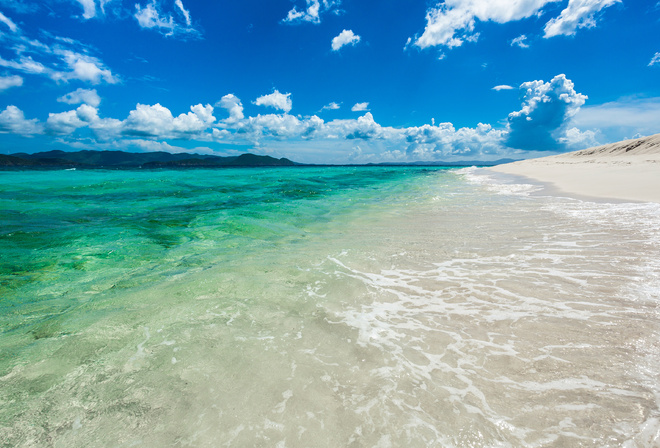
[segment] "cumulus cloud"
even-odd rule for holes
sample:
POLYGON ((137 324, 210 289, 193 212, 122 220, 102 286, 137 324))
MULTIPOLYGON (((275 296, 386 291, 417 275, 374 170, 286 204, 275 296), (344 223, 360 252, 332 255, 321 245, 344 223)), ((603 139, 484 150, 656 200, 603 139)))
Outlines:
POLYGON ((608 7, 620 2, 620 0, 569 0, 568 6, 561 12, 560 16, 549 21, 544 28, 544 34, 546 38, 562 35, 574 35, 579 28, 591 28, 596 26, 595 15, 604 8, 608 7))
POLYGON ((0 13, 0 22, 6 25, 10 30, 10 31, 14 32, 18 31, 18 28, 16 24, 10 19, 1 12, 0 13))
POLYGON ((288 12, 287 17, 282 21, 285 23, 293 23, 308 22, 317 24, 320 23, 321 13, 332 12, 338 13, 338 8, 341 2, 340 0, 306 0, 306 7, 299 10, 296 6, 288 12))
POLYGON ((529 46, 526 42, 527 38, 528 37, 524 34, 516 38, 511 41, 511 46, 517 46, 521 48, 529 48, 529 46))
POLYGON ((78 129, 89 125, 89 124, 98 120, 98 112, 96 108, 86 104, 82 104, 78 109, 60 113, 50 113, 46 123, 47 130, 52 133, 59 134, 70 134, 78 129))
POLYGON ((514 88, 514 87, 507 85, 498 85, 494 87, 491 89, 497 91, 506 90, 513 90, 514 88))
POLYGON ((660 52, 656 52, 649 63, 648 66, 653 66, 659 64, 660 64, 660 52))
POLYGON ((565 146, 569 150, 578 150, 601 145, 596 138, 596 132, 591 130, 582 131, 574 126, 573 128, 567 129, 563 137, 559 137, 559 142, 565 146))
POLYGON ((37 119, 26 119, 23 111, 14 105, 9 105, 0 114, 0 133, 13 133, 23 135, 30 135, 42 133, 43 128, 37 119))
POLYGON ((341 33, 332 39, 331 46, 333 51, 337 51, 346 45, 355 45, 362 40, 360 36, 354 34, 352 30, 348 30, 344 29, 341 33))
POLYGON ((184 138, 201 137, 201 133, 212 125, 215 120, 213 113, 213 106, 199 104, 191 107, 191 112, 174 117, 169 109, 158 103, 154 105, 138 104, 135 109, 130 112, 128 117, 122 125, 122 133, 128 135, 167 138, 184 138))
POLYGON ((270 107, 281 110, 287 113, 292 109, 292 102, 290 98, 291 93, 283 94, 278 91, 279 90, 274 90, 274 92, 270 94, 262 96, 256 99, 254 103, 259 106, 265 106, 270 107))
POLYGON ((341 105, 335 102, 332 102, 327 105, 323 106, 324 107, 320 110, 336 110, 340 109, 341 105))
POLYGON ((587 97, 575 91, 573 83, 562 74, 554 77, 550 82, 536 81, 525 82, 520 87, 522 94, 522 110, 510 113, 508 117, 508 126, 509 132, 506 143, 509 147, 525 150, 550 151, 558 151, 564 149, 560 141, 567 124, 585 102, 587 97))
POLYGON ((125 133, 132 135, 154 136, 165 135, 171 131, 174 117, 169 109, 158 104, 150 105, 137 104, 136 108, 130 112, 125 124, 125 133))
POLYGON ((531 17, 538 14, 545 5, 558 0, 521 0, 514 2, 503 0, 447 0, 427 11, 426 19, 427 23, 423 34, 415 40, 415 44, 422 49, 433 46, 445 46, 449 48, 460 46, 467 40, 473 40, 476 35, 475 28, 476 19, 483 22, 490 21, 502 24, 531 17))
POLYGON ((414 159, 427 160, 435 160, 439 157, 459 156, 472 156, 492 154, 497 154, 503 151, 503 140, 506 134, 505 130, 495 130, 490 125, 479 123, 476 128, 461 128, 456 130, 452 123, 441 123, 437 125, 424 125, 420 127, 410 127, 405 130, 406 148, 405 152, 414 159))
POLYGON ((101 99, 95 89, 90 90, 88 89, 78 88, 78 89, 63 96, 57 99, 58 102, 62 102, 68 104, 80 104, 82 103, 87 104, 93 107, 98 107, 101 101, 101 99))
POLYGON ((345 122, 345 138, 350 139, 358 139, 367 140, 375 138, 381 138, 384 131, 382 126, 375 122, 373 115, 369 112, 355 120, 345 122))
MULTIPOLYGON (((290 115, 290 95, 277 92, 258 98, 256 104, 277 108, 282 112, 246 117, 240 99, 232 94, 227 94, 215 105, 227 111, 229 117, 218 121, 214 115, 214 107, 208 104, 191 105, 189 112, 176 115, 159 103, 151 105, 137 104, 124 120, 99 117, 97 94, 94 90, 79 89, 60 98, 63 103, 80 104, 75 110, 50 114, 44 124, 26 119, 22 111, 13 105, 0 112, 0 131, 28 135, 44 132, 58 136, 63 141, 79 142, 82 135, 101 144, 140 142, 138 148, 166 148, 168 139, 215 142, 257 148, 261 152, 277 153, 300 161, 318 162, 355 160, 360 161, 452 160, 470 158, 492 160, 527 150, 538 151, 578 149, 596 144, 601 135, 597 127, 631 113, 622 104, 581 109, 587 97, 576 92, 572 82, 561 74, 549 81, 532 81, 521 84, 521 109, 510 114, 506 126, 494 127, 480 122, 476 127, 455 128, 452 122, 400 128, 381 126, 368 110, 369 103, 358 103, 351 110, 364 112, 357 118, 325 121, 317 116, 305 117, 290 115), (302 154, 313 154, 316 159, 301 159, 302 154)), ((655 130, 660 119, 660 100, 636 103, 634 120, 647 122, 655 130)))
POLYGON ((122 132, 124 123, 120 120, 112 118, 97 118, 88 120, 88 127, 93 131, 97 141, 107 141, 116 142, 121 134, 122 132))
MULTIPOLYGON (((494 130, 490 126, 481 124, 475 129, 467 128, 455 129, 451 123, 407 128, 396 128, 381 126, 369 111, 356 119, 339 119, 326 122, 317 116, 302 118, 283 113, 240 118, 236 114, 233 124, 226 123, 219 129, 214 123, 213 108, 209 105, 193 105, 190 112, 175 117, 170 110, 160 104, 150 105, 138 104, 123 121, 99 117, 97 109, 87 104, 82 104, 77 109, 60 113, 50 113, 44 127, 35 120, 26 120, 21 111, 12 106, 0 115, 0 131, 28 134, 46 131, 63 139, 71 138, 77 141, 77 132, 82 129, 90 129, 98 142, 121 142, 125 145, 140 142, 137 146, 145 150, 160 148, 166 150, 172 149, 164 140, 172 138, 181 139, 214 141, 223 143, 242 144, 250 143, 262 151, 268 148, 277 147, 277 142, 281 142, 283 148, 301 148, 305 141, 304 150, 318 153, 319 161, 328 160, 329 152, 354 152, 355 161, 402 160, 436 160, 441 156, 458 157, 468 155, 494 154, 503 149, 502 142, 504 130, 494 130), (363 149, 358 155, 354 150, 358 147, 363 149)), ((225 95, 225 105, 230 108, 238 102, 236 97, 225 95)))
POLYGON ((301 135, 302 131, 302 122, 297 117, 287 114, 266 114, 248 118, 241 128, 241 132, 248 134, 248 138, 255 142, 259 141, 262 136, 270 136, 278 138, 294 138, 301 135))
MULTIPOLYGON (((211 134, 207 132, 214 125, 215 119, 213 106, 198 104, 190 107, 190 112, 174 116, 169 109, 159 104, 151 105, 138 104, 134 110, 130 111, 128 116, 124 121, 111 118, 100 118, 97 107, 84 103, 74 110, 58 113, 50 113, 44 127, 38 120, 26 120, 22 111, 14 106, 9 106, 0 117, 0 132, 10 132, 27 135, 46 131, 51 134, 64 135, 72 134, 82 128, 88 128, 93 132, 97 139, 102 141, 116 140, 124 136, 135 136, 144 138, 165 139, 169 138, 184 139, 211 140, 211 134)), ((72 94, 63 98, 71 102, 84 100, 87 92, 78 93, 73 91, 72 94)))
POLYGON ((239 98, 232 94, 227 94, 221 98, 221 100, 215 105, 223 108, 228 111, 229 117, 223 121, 227 123, 236 123, 244 118, 243 106, 239 98))
POLYGON ((22 86, 23 82, 23 78, 14 74, 13 76, 0 76, 0 92, 9 88, 22 86))

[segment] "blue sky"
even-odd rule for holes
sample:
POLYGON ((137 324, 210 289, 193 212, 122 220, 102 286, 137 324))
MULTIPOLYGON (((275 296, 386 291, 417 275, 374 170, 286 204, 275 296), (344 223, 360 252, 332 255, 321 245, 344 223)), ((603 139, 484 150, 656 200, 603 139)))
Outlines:
POLYGON ((660 132, 660 2, 621 0, 451 0, 444 1, 346 0, 0 0, 0 153, 90 149, 140 151, 192 152, 227 155, 249 152, 318 163, 405 162, 419 160, 488 160, 542 156, 660 132))

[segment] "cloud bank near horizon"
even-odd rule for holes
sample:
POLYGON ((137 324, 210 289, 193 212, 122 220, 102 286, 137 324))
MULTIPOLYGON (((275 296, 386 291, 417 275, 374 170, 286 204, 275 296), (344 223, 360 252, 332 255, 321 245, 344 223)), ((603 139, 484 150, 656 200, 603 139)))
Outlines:
POLYGON ((26 117, 22 110, 12 104, 0 112, 0 132, 27 136, 54 135, 74 147, 113 148, 138 145, 142 150, 162 149, 164 143, 173 149, 172 142, 178 141, 233 145, 253 148, 258 152, 286 151, 287 144, 291 149, 282 155, 305 162, 313 162, 314 147, 324 147, 331 143, 342 149, 337 153, 354 161, 402 161, 470 158, 495 159, 528 151, 553 152, 581 149, 598 143, 594 130, 581 131, 571 124, 588 98, 576 91, 572 81, 562 74, 547 82, 538 80, 522 83, 519 89, 522 100, 520 110, 511 112, 503 126, 480 123, 474 128, 467 127, 457 128, 450 122, 407 127, 393 127, 380 125, 367 110, 368 103, 361 103, 353 110, 366 112, 356 119, 336 119, 327 121, 315 115, 305 117, 289 114, 293 107, 290 93, 283 94, 277 90, 257 98, 252 104, 278 109, 282 112, 245 117, 243 102, 233 94, 224 95, 215 105, 192 105, 189 111, 175 116, 169 109, 159 103, 151 105, 139 104, 123 119, 101 117, 99 108, 101 101, 95 90, 78 89, 59 99, 66 104, 81 104, 75 109, 59 113, 50 113, 45 122, 26 117), (295 150, 303 147, 308 148, 297 157, 295 150))

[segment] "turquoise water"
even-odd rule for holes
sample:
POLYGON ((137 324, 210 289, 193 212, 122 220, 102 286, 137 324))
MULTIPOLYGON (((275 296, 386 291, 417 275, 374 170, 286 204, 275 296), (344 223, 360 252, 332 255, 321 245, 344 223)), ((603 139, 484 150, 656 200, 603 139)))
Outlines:
POLYGON ((584 446, 652 446, 660 440, 658 366, 660 259, 660 209, 654 204, 601 204, 530 194, 536 187, 503 182, 478 171, 433 168, 334 167, 320 168, 129 171, 0 172, 0 446, 584 446))
POLYGON ((97 295, 149 285, 167 278, 214 266, 237 263, 242 258, 260 256, 261 251, 273 251, 303 242, 308 236, 340 231, 336 224, 363 209, 377 208, 397 195, 396 201, 411 200, 424 178, 436 173, 432 170, 356 169, 337 170, 315 169, 189 171, 59 171, 3 173, 0 205, 3 215, 0 242, 3 253, 1 268, 3 305, 2 330, 28 332, 40 337, 63 335, 67 312, 91 302, 98 307, 97 295))

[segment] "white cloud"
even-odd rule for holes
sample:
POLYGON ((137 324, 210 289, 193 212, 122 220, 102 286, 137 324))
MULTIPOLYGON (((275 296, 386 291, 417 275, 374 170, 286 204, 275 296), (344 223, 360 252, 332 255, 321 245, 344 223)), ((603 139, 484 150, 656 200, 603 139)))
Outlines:
POLYGON ((250 134, 250 138, 254 141, 258 141, 262 136, 271 136, 279 138, 294 138, 300 135, 302 130, 302 123, 297 117, 287 114, 266 114, 248 118, 241 130, 246 133, 250 134))
POLYGON ((68 50, 60 51, 63 60, 67 64, 71 71, 64 73, 54 73, 53 78, 57 80, 67 80, 76 79, 94 84, 98 84, 102 81, 112 84, 118 83, 119 79, 96 58, 88 55, 78 53, 68 50))
POLYGON ((262 106, 272 107, 283 111, 287 113, 292 109, 292 102, 290 98, 291 93, 283 94, 278 91, 279 90, 274 90, 274 92, 270 94, 266 95, 260 97, 255 100, 254 104, 262 106))
POLYGON ((320 17, 322 13, 333 11, 333 12, 338 13, 338 8, 342 0, 306 0, 306 8, 300 10, 296 7, 290 10, 283 22, 288 23, 310 22, 316 24, 320 23, 320 17))
POLYGON ((324 107, 320 110, 336 110, 340 109, 341 105, 335 102, 332 102, 327 105, 323 106, 324 107))
POLYGON ((427 11, 426 19, 427 23, 424 32, 415 42, 418 47, 423 48, 440 45, 450 48, 462 45, 464 41, 473 39, 476 33, 474 32, 476 19, 483 22, 491 21, 502 24, 538 15, 543 7, 547 4, 559 0, 520 0, 513 2, 509 0, 446 0, 446 1, 427 11))
POLYGON ((0 112, 0 132, 5 133, 12 133, 24 135, 40 134, 43 130, 42 125, 38 123, 38 119, 26 119, 23 111, 17 107, 9 104, 4 111, 0 112))
POLYGON ((175 4, 179 9, 182 15, 183 15, 187 26, 190 27, 192 23, 190 14, 188 10, 186 10, 182 2, 182 0, 175 0, 175 4))
POLYGON ((15 60, 6 60, 0 56, 0 66, 8 68, 28 74, 47 76, 58 82, 67 82, 71 80, 79 80, 96 84, 103 82, 114 84, 119 82, 119 78, 115 75, 96 57, 86 54, 88 50, 81 44, 70 39, 60 38, 56 36, 48 36, 53 41, 48 45, 36 39, 20 35, 12 38, 13 44, 10 48, 18 55, 15 60), (34 59, 32 55, 25 55, 29 52, 39 59, 46 61, 48 65, 34 59), (76 51, 80 47, 84 53, 76 51))
POLYGON ((57 99, 58 102, 62 102, 68 104, 80 104, 82 103, 87 104, 93 107, 98 107, 101 101, 101 99, 95 89, 91 90, 87 89, 80 88, 63 96, 57 99))
POLYGON ((89 123, 98 120, 98 112, 95 108, 86 104, 83 104, 76 110, 59 113, 50 113, 46 123, 48 131, 57 134, 70 134, 78 129, 89 125, 89 123))
POLYGON ((45 74, 51 71, 44 66, 44 65, 38 62, 34 61, 32 57, 28 56, 21 56, 18 60, 10 61, 4 59, 0 56, 0 66, 14 69, 25 73, 32 74, 45 74))
POLYGON ((568 122, 579 110, 588 97, 575 91, 573 83, 562 74, 554 77, 550 82, 532 81, 523 83, 519 88, 524 92, 522 110, 510 113, 508 117, 508 130, 507 145, 513 148, 525 150, 548 151, 559 151, 564 149, 560 143, 560 139, 565 131, 568 122))
POLYGON ((405 151, 409 158, 417 160, 436 160, 441 157, 462 156, 460 157, 485 155, 502 153, 505 149, 503 143, 507 131, 501 129, 495 130, 490 125, 479 123, 476 128, 461 128, 456 130, 452 123, 441 123, 437 125, 424 125, 420 127, 410 127, 405 130, 406 147, 405 151))
POLYGON ((511 41, 511 46, 517 46, 521 48, 529 48, 529 46, 525 41, 527 40, 527 36, 523 34, 523 35, 520 36, 516 38, 511 41))
POLYGON ((182 0, 174 0, 174 6, 175 8, 168 12, 161 1, 153 0, 144 5, 136 3, 134 17, 137 21, 140 27, 146 29, 153 29, 162 33, 167 36, 192 37, 199 37, 200 33, 193 25, 190 12, 185 7, 182 0))
POLYGON ((213 115, 214 109, 210 104, 204 105, 199 104, 190 107, 191 111, 186 114, 181 114, 173 120, 173 127, 175 133, 182 134, 197 134, 209 128, 214 123, 216 119, 213 115))
POLYGON ((138 104, 134 110, 130 112, 128 118, 122 123, 122 133, 129 135, 135 135, 166 138, 170 137, 183 138, 190 138, 200 135, 204 130, 208 129, 215 120, 213 113, 213 107, 209 105, 204 106, 200 104, 191 107, 191 112, 174 117, 169 109, 157 103, 153 105, 138 104))
POLYGON ((376 138, 382 138, 384 132, 388 132, 380 124, 376 123, 371 113, 367 112, 356 120, 343 121, 343 130, 347 139, 362 139, 366 140, 376 138))
POLYGON ((89 120, 89 128, 93 130, 97 140, 116 142, 122 131, 123 126, 123 122, 120 120, 112 118, 106 118, 100 119, 89 120))
POLYGON ((18 28, 16 24, 10 19, 1 12, 0 13, 0 22, 4 23, 10 30, 10 31, 14 32, 18 31, 18 28))
POLYGON ((357 112, 364 111, 368 111, 369 103, 370 102, 364 102, 362 103, 356 103, 351 109, 352 111, 357 112))
POLYGON ((346 45, 355 45, 362 40, 360 36, 354 34, 352 30, 348 30, 344 29, 339 35, 333 38, 331 46, 333 51, 337 51, 341 48, 346 45))
POLYGON ((83 9, 83 17, 86 19, 90 19, 96 16, 96 9, 95 0, 76 0, 82 5, 83 9))
POLYGON ((98 114, 98 109, 95 107, 88 104, 81 104, 76 110, 76 114, 79 119, 84 122, 89 123, 95 123, 100 120, 98 114))
POLYGON ((0 92, 9 88, 22 86, 23 82, 23 78, 17 75, 11 76, 0 76, 0 92))
POLYGON ((596 138, 596 132, 590 130, 582 131, 575 127, 567 129, 564 136, 559 138, 559 142, 565 146, 569 150, 578 150, 601 145, 596 138))
POLYGON ((154 0, 152 2, 143 7, 139 4, 135 4, 136 12, 134 16, 137 20, 140 27, 149 29, 154 28, 162 28, 168 30, 171 35, 175 27, 173 16, 161 17, 157 9, 156 1, 154 0))
MULTIPOLYGON (((342 119, 326 122, 317 116, 302 118, 286 114, 269 114, 239 119, 222 130, 214 126, 213 108, 209 105, 191 106, 191 112, 174 117, 167 108, 159 104, 150 106, 138 104, 125 121, 99 118, 97 109, 84 103, 75 110, 49 115, 45 129, 65 140, 79 141, 76 132, 87 127, 93 132, 99 144, 135 145, 145 150, 180 150, 163 141, 172 138, 212 141, 242 145, 249 143, 260 152, 275 152, 296 160, 326 162, 330 160, 344 163, 353 152, 354 161, 436 160, 441 156, 451 158, 482 155, 495 157, 505 149, 502 143, 506 130, 494 130, 488 125, 481 124, 474 129, 468 128, 454 129, 450 122, 435 126, 426 125, 416 128, 396 128, 380 126, 368 112, 356 119, 342 119), (304 154, 312 154, 316 159, 306 159, 304 154)), ((26 120, 18 109, 12 107, 0 117, 0 130, 7 132, 42 132, 44 127, 35 120, 26 120)), ((228 106, 237 102, 235 96, 226 98, 228 106)))
POLYGON ((514 87, 507 85, 498 85, 494 87, 491 89, 497 91, 506 90, 513 90, 514 88, 514 87))
POLYGON ((544 31, 546 38, 562 35, 574 35, 579 28, 591 28, 596 26, 595 14, 605 8, 620 2, 620 0, 569 0, 568 6, 562 11, 559 17, 550 20, 545 26, 544 31))
POLYGON ((243 106, 239 98, 232 94, 228 94, 222 97, 222 99, 215 105, 221 107, 227 110, 229 114, 228 118, 223 121, 229 123, 236 123, 244 118, 243 106))
MULTIPOLYGON (((421 36, 415 38, 415 45, 422 49, 435 46, 441 46, 451 48, 460 46, 465 42, 475 41, 479 33, 475 30, 478 22, 486 22, 490 21, 501 24, 533 17, 540 17, 543 13, 543 8, 549 4, 556 3, 562 0, 446 0, 427 10, 425 29, 421 36)), ((590 28, 596 25, 596 16, 598 12, 622 0, 569 0, 568 4, 558 17, 552 19, 544 26, 544 37, 548 38, 560 35, 573 35, 579 28, 590 28)), ((516 45, 522 48, 527 48, 526 36, 522 35, 512 41, 510 45, 516 45)))
POLYGON ((660 52, 656 52, 649 63, 648 66, 653 66, 657 64, 660 64, 660 52))
POLYGON ((132 110, 125 122, 124 126, 126 134, 135 135, 154 136, 165 135, 172 131, 172 123, 174 118, 170 110, 158 104, 151 106, 149 105, 137 104, 136 109, 132 110))
POLYGON ((274 107, 284 112, 245 117, 241 100, 233 94, 226 95, 215 105, 228 111, 229 117, 218 122, 214 115, 214 107, 208 104, 191 105, 189 112, 175 116, 166 106, 137 104, 125 120, 99 117, 99 111, 94 105, 97 94, 92 90, 79 89, 60 98, 62 102, 73 104, 82 103, 74 110, 50 114, 44 123, 26 119, 22 111, 13 105, 0 112, 0 131, 28 135, 45 132, 57 135, 61 141, 81 142, 81 136, 100 145, 133 145, 145 150, 180 150, 166 142, 170 139, 215 142, 285 157, 302 162, 346 162, 351 157, 354 162, 473 159, 492 160, 508 156, 579 149, 597 144, 599 140, 615 141, 611 135, 632 136, 637 133, 657 133, 660 120, 660 99, 628 99, 593 107, 582 107, 587 97, 576 92, 572 82, 563 75, 558 75, 548 82, 532 81, 521 84, 522 102, 520 110, 510 113, 506 126, 493 127, 480 122, 476 127, 455 128, 452 122, 400 128, 381 126, 367 110, 369 103, 359 103, 351 109, 365 113, 354 119, 338 119, 327 122, 317 116, 305 117, 290 115, 290 95, 276 91, 257 100, 262 105, 274 107))

